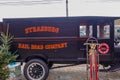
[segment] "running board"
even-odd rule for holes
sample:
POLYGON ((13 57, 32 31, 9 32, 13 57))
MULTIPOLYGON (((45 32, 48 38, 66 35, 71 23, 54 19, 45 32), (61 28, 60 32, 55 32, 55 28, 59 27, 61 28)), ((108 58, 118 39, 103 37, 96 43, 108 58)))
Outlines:
POLYGON ((48 59, 49 63, 50 61, 54 61, 57 62, 55 61, 60 62, 58 61, 62 62, 60 61, 66 62, 66 61, 70 62, 74 62, 75 60, 75 62, 82 61, 86 61, 86 58, 75 58, 77 59, 73 58, 69 59, 62 58, 62 59, 55 58, 53 59, 48 59))
POLYGON ((117 64, 112 66, 111 65, 111 69, 110 67, 108 71, 113 72, 119 71, 120 69, 120 64, 117 64))

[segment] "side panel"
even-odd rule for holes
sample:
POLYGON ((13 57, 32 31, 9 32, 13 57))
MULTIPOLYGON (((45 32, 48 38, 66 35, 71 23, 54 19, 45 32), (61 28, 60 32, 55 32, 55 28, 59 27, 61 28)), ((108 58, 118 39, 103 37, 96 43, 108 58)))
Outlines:
MULTIPOLYGON (((107 18, 101 17, 84 17, 86 18, 80 17, 76 17, 78 18, 40 18, 34 19, 36 18, 31 19, 30 17, 30 19, 24 18, 26 19, 6 19, 3 21, 9 24, 9 31, 15 38, 14 37, 13 47, 12 49, 16 51, 17 50, 20 55, 20 58, 18 59, 25 59, 29 56, 42 56, 40 55, 47 57, 47 58, 52 60, 53 59, 55 60, 60 59, 63 61, 68 60, 66 59, 76 60, 76 61, 81 58, 86 58, 85 51, 86 48, 85 47, 83 44, 86 40, 89 37, 84 38, 80 38, 79 32, 80 28, 80 23, 87 23, 87 26, 92 25, 93 27, 92 31, 93 35, 93 37, 97 38, 99 43, 106 43, 109 45, 110 49, 108 53, 109 54, 101 54, 100 57, 100 61, 103 61, 110 62, 113 55, 112 55, 114 51, 114 30, 113 19, 111 18, 105 17, 107 18), (101 28, 98 32, 97 28, 99 24, 100 28, 103 26, 107 26, 106 23, 109 24, 110 28, 110 37, 108 38, 104 38, 100 37, 102 36, 100 32, 99 34, 97 33, 101 31, 105 32, 101 28)), ((87 34, 87 29, 86 32, 87 34)))
POLYGON ((9 23, 10 29, 9 27, 9 32, 10 30, 11 34, 13 34, 15 38, 28 37, 77 37, 78 35, 78 30, 79 22, 72 21, 66 20, 64 18, 61 20, 55 19, 50 21, 46 19, 45 21, 37 20, 39 21, 32 19, 34 20, 17 20, 17 19, 12 21, 12 20, 9 21, 5 20, 6 23, 9 23))
POLYGON ((33 56, 38 55, 36 56, 43 55, 47 57, 47 58, 52 60, 53 59, 71 59, 71 60, 73 59, 77 61, 78 58, 83 58, 83 54, 84 53, 80 52, 80 45, 78 44, 79 40, 78 38, 79 34, 79 22, 71 21, 67 21, 63 19, 62 21, 53 20, 49 21, 33 21, 35 20, 27 21, 22 22, 24 21, 9 22, 8 20, 9 26, 9 32, 15 37, 14 40, 13 46, 13 50, 17 50, 20 55, 19 59, 24 59, 28 57, 29 56, 33 56))

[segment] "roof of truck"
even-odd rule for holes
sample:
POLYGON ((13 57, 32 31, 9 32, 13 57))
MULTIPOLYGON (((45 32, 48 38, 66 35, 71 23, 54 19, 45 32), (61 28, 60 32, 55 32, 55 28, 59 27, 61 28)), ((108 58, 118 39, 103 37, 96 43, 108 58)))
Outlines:
POLYGON ((87 20, 85 21, 90 20, 113 20, 120 19, 120 17, 116 17, 102 16, 77 16, 73 17, 41 17, 27 18, 5 18, 4 17, 3 22, 12 22, 16 21, 14 22, 19 21, 57 21, 55 20, 60 21, 67 20, 71 21, 82 20, 87 20))

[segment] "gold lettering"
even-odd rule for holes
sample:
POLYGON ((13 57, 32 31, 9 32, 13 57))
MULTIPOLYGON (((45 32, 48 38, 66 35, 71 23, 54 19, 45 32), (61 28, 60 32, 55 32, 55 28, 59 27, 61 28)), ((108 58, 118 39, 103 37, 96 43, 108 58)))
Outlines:
POLYGON ((37 32, 37 31, 36 27, 33 27, 33 32, 37 32))
POLYGON ((25 28, 24 32, 25 30, 25 34, 33 33, 34 32, 50 32, 59 33, 59 28, 54 27, 50 26, 32 26, 34 27, 25 28))
POLYGON ((25 34, 28 34, 29 32, 28 28, 25 28, 25 34))
POLYGON ((32 33, 33 31, 33 27, 31 27, 30 29, 29 27, 29 32, 32 33))
POLYGON ((51 32, 51 27, 48 27, 48 32, 51 32))
POLYGON ((59 32, 59 28, 56 28, 55 32, 56 31, 57 34, 59 32))
POLYGON ((33 45, 32 43, 31 48, 32 49, 36 49, 43 50, 44 46, 43 48, 43 45, 33 45))
POLYGON ((18 48, 25 49, 30 49, 29 44, 23 44, 19 43, 18 46, 18 48))
POLYGON ((60 44, 53 44, 45 45, 45 49, 58 49, 67 47, 67 43, 62 43, 60 44))
POLYGON ((18 48, 21 49, 25 49, 38 50, 42 50, 47 49, 45 50, 52 49, 60 49, 68 47, 67 46, 67 42, 63 43, 55 44, 53 44, 42 45, 42 44, 37 45, 35 44, 28 44, 18 43, 18 48))

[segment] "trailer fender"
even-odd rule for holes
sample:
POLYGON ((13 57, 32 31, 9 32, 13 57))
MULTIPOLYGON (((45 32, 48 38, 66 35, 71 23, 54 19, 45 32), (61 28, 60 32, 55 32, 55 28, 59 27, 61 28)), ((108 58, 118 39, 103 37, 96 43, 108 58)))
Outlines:
POLYGON ((48 62, 48 57, 42 54, 40 55, 34 55, 28 56, 25 60, 25 62, 28 62, 29 60, 36 59, 40 59, 46 62, 47 64, 48 62))

